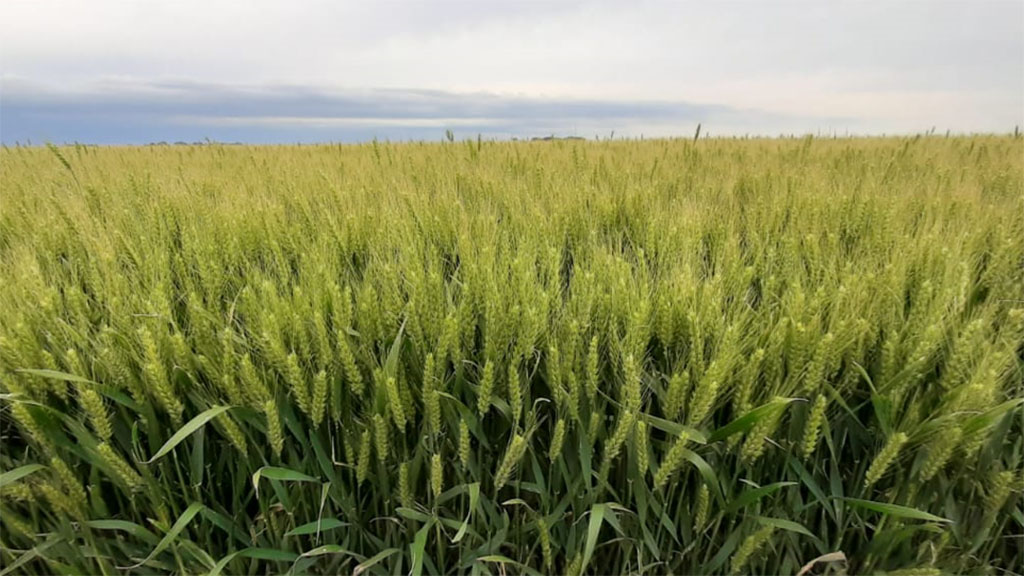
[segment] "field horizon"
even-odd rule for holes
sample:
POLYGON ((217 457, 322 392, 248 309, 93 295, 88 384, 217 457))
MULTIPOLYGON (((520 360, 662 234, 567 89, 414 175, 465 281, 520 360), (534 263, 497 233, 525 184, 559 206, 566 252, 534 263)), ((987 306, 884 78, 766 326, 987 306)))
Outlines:
POLYGON ((289 142, 285 141, 233 141, 204 138, 191 141, 160 141, 129 143, 103 143, 68 141, 57 142, 45 140, 39 143, 19 142, 0 144, 0 148, 44 148, 50 146, 66 147, 83 146, 101 148, 128 148, 202 146, 278 147, 299 146, 362 146, 376 142, 384 144, 442 144, 454 142, 474 142, 478 140, 491 143, 558 142, 566 141, 595 142, 664 142, 735 141, 780 141, 810 139, 817 140, 843 140, 848 141, 923 138, 980 138, 1021 137, 1020 126, 1014 126, 1012 130, 1000 131, 938 131, 934 129, 884 133, 830 133, 826 132, 782 133, 717 134, 702 126, 700 133, 649 136, 639 135, 615 135, 614 131, 590 136, 557 133, 528 136, 486 136, 480 133, 453 132, 451 136, 440 130, 435 138, 391 138, 372 136, 354 140, 334 139, 289 142))

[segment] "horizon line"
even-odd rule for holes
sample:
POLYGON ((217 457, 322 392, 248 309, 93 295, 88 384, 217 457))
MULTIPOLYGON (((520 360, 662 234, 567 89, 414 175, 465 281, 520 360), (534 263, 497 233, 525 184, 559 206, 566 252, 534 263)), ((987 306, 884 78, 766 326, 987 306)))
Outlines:
POLYGON ((593 142, 690 141, 695 143, 702 140, 776 140, 823 139, 835 140, 846 139, 890 139, 914 137, 948 138, 1005 137, 1018 140, 1022 135, 1021 126, 1017 125, 1010 131, 960 131, 949 129, 940 133, 935 127, 921 131, 865 132, 835 131, 831 132, 777 133, 715 134, 702 128, 695 135, 645 136, 616 135, 614 130, 604 137, 598 134, 593 137, 551 134, 526 137, 501 137, 485 136, 479 132, 470 137, 450 138, 444 133, 435 139, 395 138, 375 137, 353 141, 336 140, 276 142, 218 140, 205 137, 201 140, 187 141, 154 141, 142 143, 100 143, 76 141, 55 142, 48 139, 38 143, 30 141, 0 142, 1 148, 43 148, 51 146, 69 147, 82 146, 101 148, 127 148, 191 146, 247 146, 256 147, 337 146, 359 146, 375 143, 398 144, 442 144, 472 142, 508 143, 555 142, 593 142))

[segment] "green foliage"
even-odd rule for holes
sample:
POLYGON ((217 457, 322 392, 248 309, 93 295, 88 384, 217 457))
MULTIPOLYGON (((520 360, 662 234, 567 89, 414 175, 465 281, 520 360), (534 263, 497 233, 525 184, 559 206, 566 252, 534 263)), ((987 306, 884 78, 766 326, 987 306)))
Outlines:
POLYGON ((362 146, 114 148, 7 148, 0 150, 0 439, 0 573, 181 574, 796 573, 805 565, 857 573, 1006 573, 1020 567, 1024 320, 1024 140, 999 137, 872 139, 691 140, 456 144, 450 133, 447 144, 370 144, 362 146))

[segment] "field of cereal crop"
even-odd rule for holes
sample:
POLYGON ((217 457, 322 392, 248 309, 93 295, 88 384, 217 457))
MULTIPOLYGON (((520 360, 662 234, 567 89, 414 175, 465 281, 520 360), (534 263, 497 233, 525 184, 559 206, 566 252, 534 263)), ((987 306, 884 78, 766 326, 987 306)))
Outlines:
POLYGON ((1000 574, 1020 570, 1024 557, 1021 475, 1024 464, 1024 140, 1009 136, 841 139, 467 142, 282 147, 202 146, 4 148, 0 162, 0 573, 195 574, 792 574, 819 558, 807 573, 1000 574))

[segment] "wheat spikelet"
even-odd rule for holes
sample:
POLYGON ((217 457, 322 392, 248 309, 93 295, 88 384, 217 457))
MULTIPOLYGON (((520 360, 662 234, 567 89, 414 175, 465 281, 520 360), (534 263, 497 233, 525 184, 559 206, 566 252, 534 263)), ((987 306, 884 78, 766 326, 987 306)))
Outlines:
POLYGON ((622 403, 626 410, 631 411, 636 411, 640 409, 642 401, 642 385, 640 371, 633 355, 629 355, 623 360, 624 382, 620 395, 622 403))
POLYGON ((362 485, 367 479, 370 471, 371 459, 371 431, 367 429, 362 432, 360 439, 360 444, 356 470, 357 484, 362 485))
POLYGON ((432 354, 428 354, 425 364, 424 373, 423 392, 424 411, 429 431, 434 434, 440 434, 442 430, 440 399, 440 393, 436 388, 438 384, 434 375, 434 358, 432 354))
POLYGON ((815 350, 814 354, 805 374, 803 385, 803 390, 805 394, 810 394, 817 391, 822 385, 829 370, 829 365, 832 360, 833 352, 835 346, 834 337, 831 333, 827 333, 822 339, 815 350))
POLYGON ((314 428, 318 428, 324 418, 326 411, 328 391, 327 378, 327 374, 325 370, 320 370, 315 376, 313 382, 313 392, 311 402, 311 408, 312 412, 311 417, 314 428))
POLYGON ((247 451, 247 444, 243 433, 236 422, 226 413, 219 415, 217 420, 232 445, 240 452, 244 455, 247 451))
POLYGON ((246 404, 246 400, 243 395, 232 372, 224 372, 219 381, 221 390, 227 398, 227 403, 231 405, 241 406, 246 404))
POLYGON ((264 379, 259 376, 255 367, 249 354, 245 354, 239 362, 239 377, 242 384, 242 391, 249 406, 256 409, 260 408, 271 399, 271 394, 269 388, 264 379))
POLYGON ((959 443, 962 434, 960 428, 954 427, 942 431, 927 447, 928 452, 920 470, 919 476, 921 483, 926 482, 931 479, 934 475, 946 465, 959 443))
POLYGON ((591 443, 597 439, 599 428, 605 417, 600 413, 595 411, 591 413, 587 431, 588 436, 591 443))
POLYGON ((720 385, 717 375, 718 371, 716 363, 714 361, 711 366, 694 391, 689 403, 689 413, 687 419, 687 423, 692 426, 696 426, 706 418, 710 412, 717 396, 720 385))
POLYGON ((552 434, 549 449, 549 459, 553 465, 561 456, 562 448, 565 438, 566 428, 565 419, 559 418, 556 423, 552 434))
POLYGON ((398 489, 399 495, 399 500, 402 506, 406 508, 412 508, 414 503, 409 475, 409 462, 402 462, 399 467, 399 485, 398 489))
POLYGON ((111 437, 113 432, 110 418, 102 398, 97 392, 88 385, 79 383, 76 386, 80 403, 88 416, 89 421, 98 438, 102 441, 108 441, 111 437))
POLYGON ((811 332, 804 323, 798 321, 793 327, 790 337, 790 348, 787 360, 787 367, 790 377, 795 378, 799 378, 803 375, 809 361, 812 339, 811 332))
POLYGON ((485 364, 482 377, 478 388, 477 405, 480 416, 484 417, 490 409, 491 401, 491 397, 493 393, 494 384, 493 365, 489 359, 485 364))
POLYGON ((456 360, 460 344, 460 337, 459 322, 457 316, 453 314, 448 314, 445 318, 440 341, 438 346, 437 357, 438 364, 442 368, 446 366, 449 359, 456 360))
POLYGON ((120 389, 128 389, 137 402, 146 397, 139 388, 135 379, 124 358, 122 353, 110 346, 104 346, 99 353, 99 362, 105 370, 109 381, 116 387, 120 389))
MULTIPOLYGON (((35 344, 22 342, 17 343, 6 335, 0 334, 0 361, 13 372, 16 369, 25 368, 31 364, 26 361, 21 352, 22 349, 30 349, 35 348, 35 344)), ((15 329, 19 334, 24 332, 24 324, 18 323, 15 329)))
POLYGON ((268 399, 263 406, 263 411, 267 422, 268 440, 273 453, 276 457, 280 457, 284 442, 284 438, 279 414, 276 403, 273 399, 268 399))
POLYGON ((286 365, 285 378, 297 405, 301 411, 308 416, 312 417, 312 402, 308 385, 302 370, 299 365, 297 354, 293 352, 286 357, 286 365))
POLYGON ((980 318, 970 322, 957 339, 951 354, 945 364, 943 377, 941 383, 946 389, 951 389, 968 380, 972 369, 980 357, 985 345, 985 332, 987 327, 985 319, 980 318))
POLYGON ((469 428, 467 424, 464 420, 460 420, 458 448, 459 458, 462 465, 463 469, 468 469, 472 452, 471 451, 471 441, 469 428))
POLYGON ((990 474, 985 490, 984 505, 983 503, 985 517, 989 523, 994 522, 997 515, 1006 503, 1008 498, 1015 487, 1019 488, 1021 481, 1020 474, 1012 470, 1003 470, 1005 471, 990 474))
POLYGON ((597 398, 599 382, 599 364, 600 360, 599 349, 599 340, 597 334, 591 338, 586 358, 586 384, 587 394, 591 402, 595 402, 597 398))
POLYGON ((882 363, 880 384, 888 384, 894 380, 898 370, 897 365, 899 361, 899 338, 894 334, 889 334, 885 341, 882 351, 882 363))
POLYGON ((601 477, 607 477, 611 466, 620 452, 623 445, 630 435, 633 429, 637 417, 631 412, 627 410, 621 413, 615 430, 604 446, 604 451, 602 456, 601 477))
POLYGON ((406 412, 397 381, 395 377, 391 376, 387 376, 385 382, 385 387, 389 410, 395 424, 400 430, 405 428, 406 423, 406 412))
POLYGON ((522 388, 521 385, 517 363, 514 359, 509 365, 508 372, 507 389, 508 387, 509 406, 512 413, 512 418, 513 422, 518 422, 523 408, 522 388))
POLYGON ((820 434, 822 425, 825 420, 825 414, 827 407, 827 398, 823 395, 818 395, 808 414, 801 443, 803 460, 808 460, 816 449, 820 434))
POLYGON ((143 345, 144 355, 144 362, 143 373, 145 382, 165 411, 170 415, 175 426, 180 426, 184 407, 181 403, 167 375, 156 341, 147 328, 141 327, 138 333, 143 345))
POLYGON ((1014 487, 1020 487, 1020 474, 1012 470, 1006 470, 1001 472, 991 474, 986 488, 986 492, 984 502, 984 509, 988 515, 993 516, 1003 507, 1014 487))
POLYGON ((550 569, 552 565, 552 551, 550 531, 546 521, 544 518, 538 518, 537 522, 538 534, 541 545, 543 563, 544 567, 550 569))
POLYGON ((703 530, 707 522, 710 504, 710 492, 707 484, 702 483, 698 493, 694 516, 694 528, 695 532, 699 532, 703 530))
POLYGON ((141 476, 122 458, 117 454, 109 444, 104 442, 97 445, 97 452, 106 464, 111 467, 120 481, 127 485, 130 489, 134 490, 140 488, 143 482, 141 476))
POLYGON ((265 330, 261 333, 260 338, 261 347, 265 357, 269 364, 279 373, 287 378, 288 367, 287 358, 289 353, 285 348, 283 342, 280 337, 276 316, 272 314, 266 318, 267 324, 273 328, 265 330))
POLYGON ((868 488, 875 484, 886 472, 893 461, 895 460, 904 444, 908 441, 908 436, 904 433, 900 432, 893 435, 886 443, 882 449, 872 462, 866 473, 864 487, 868 488))
POLYGON ((398 390, 398 397, 401 403, 403 415, 407 423, 414 421, 417 415, 416 406, 413 400, 412 389, 405 378, 396 378, 396 386, 398 390))
POLYGON ((34 496, 31 488, 29 484, 24 482, 11 484, 0 488, 0 500, 16 503, 28 502, 32 500, 34 496))
POLYGON ((356 398, 361 397, 365 390, 365 386, 362 375, 359 370, 354 356, 350 347, 344 336, 339 334, 338 351, 338 357, 342 367, 343 374, 349 390, 356 398))
POLYGON ((53 453, 53 448, 52 441, 36 420, 32 412, 27 405, 19 401, 15 401, 11 407, 11 413, 18 424, 27 432, 26 436, 34 441, 42 448, 45 453, 53 453))
POLYGON ((730 572, 733 574, 740 574, 752 555, 758 551, 765 543, 769 541, 775 530, 774 526, 764 526, 757 531, 746 538, 731 558, 730 563, 730 572))
POLYGON ((573 556, 571 561, 569 561, 565 568, 564 572, 565 576, 582 576, 583 567, 582 562, 582 555, 577 553, 573 556))
POLYGON ((6 514, 4 518, 5 527, 16 533, 20 534, 25 537, 33 541, 37 538, 36 530, 34 530, 30 524, 17 517, 13 514, 6 514))
POLYGON ((649 466, 648 441, 648 435, 646 422, 642 420, 638 420, 635 426, 634 435, 634 448, 636 455, 637 468, 642 478, 645 477, 649 466))
POLYGON ((661 490, 666 486, 673 473, 677 471, 682 465, 685 459, 686 447, 689 439, 687 434, 684 432, 677 437, 670 448, 654 476, 653 485, 655 490, 661 490))
POLYGON ((62 459, 53 456, 50 460, 50 467, 54 472, 64 490, 73 502, 77 502, 83 504, 87 502, 87 496, 78 478, 62 459))
POLYGON ((690 379, 689 372, 685 371, 681 371, 673 375, 669 382, 665 407, 665 413, 666 417, 672 420, 676 420, 682 415, 685 408, 685 403, 690 391, 690 379))
POLYGON ((325 370, 331 368, 333 374, 334 356, 326 322, 322 312, 317 308, 313 314, 313 328, 316 357, 320 368, 325 370))
POLYGON ((577 422, 582 423, 580 414, 583 397, 582 387, 579 382, 574 372, 570 371, 565 374, 565 379, 568 389, 568 393, 566 397, 567 403, 567 407, 571 417, 577 422))
MULTIPOLYGON (((781 382, 783 377, 786 337, 792 324, 789 318, 782 318, 772 330, 766 347, 763 362, 763 372, 762 379, 767 385, 774 386, 781 382)), ((756 378, 756 374, 752 377, 756 378)))
POLYGON ((37 485, 37 489, 49 504, 51 509, 58 510, 64 514, 73 518, 82 518, 81 506, 85 501, 75 501, 66 493, 56 486, 48 482, 44 482, 37 485))
POLYGON ((766 353, 765 348, 758 348, 753 353, 743 371, 738 384, 734 392, 734 401, 737 415, 742 415, 749 411, 752 407, 751 397, 758 379, 766 353))
POLYGON ((546 361, 546 376, 547 384, 553 398, 558 406, 564 406, 567 400, 567 396, 561 384, 561 367, 560 354, 558 348, 554 346, 549 346, 546 361))
POLYGON ((443 466, 440 454, 434 454, 431 459, 431 486, 434 497, 439 498, 443 491, 443 466))
POLYGON ((357 455, 356 448, 353 443, 351 434, 345 433, 344 432, 340 434, 341 438, 344 457, 344 461, 353 466, 357 464, 357 455))
POLYGON ((521 436, 517 434, 512 439, 507 449, 495 474, 494 487, 496 493, 507 483, 525 452, 527 445, 526 440, 521 436))
POLYGON ((388 457, 389 441, 389 436, 390 432, 386 419, 378 413, 373 415, 375 446, 378 460, 382 465, 388 457))

